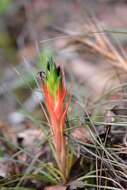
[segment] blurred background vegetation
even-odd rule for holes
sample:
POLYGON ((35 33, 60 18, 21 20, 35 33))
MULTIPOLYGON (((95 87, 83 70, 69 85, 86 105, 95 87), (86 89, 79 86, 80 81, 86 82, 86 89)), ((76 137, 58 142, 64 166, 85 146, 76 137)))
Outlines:
MULTIPOLYGON (((123 52, 122 48, 126 49, 126 28, 127 24, 126 17, 126 1, 100 0, 86 0, 82 1, 72 0, 68 1, 50 0, 25 0, 21 1, 15 0, 1 0, 0 3, 0 78, 0 104, 2 108, 0 111, 0 119, 7 121, 10 114, 20 108, 19 104, 27 100, 28 100, 36 85, 34 77, 39 69, 39 54, 53 54, 58 63, 64 65, 68 77, 67 80, 76 81, 73 89, 77 96, 84 97, 83 101, 87 102, 91 99, 93 99, 93 93, 95 99, 99 98, 105 90, 110 88, 119 83, 119 80, 123 80, 117 77, 119 74, 117 68, 123 68, 120 70, 126 70, 126 64, 122 63, 116 63, 119 56, 114 53, 116 55, 109 55, 110 50, 113 51, 111 46, 112 42, 117 48, 116 51, 123 52), (103 31, 107 30, 106 36, 105 38, 103 31), (105 42, 106 37, 110 41, 111 39, 111 42, 105 42), (100 34, 94 34, 98 32, 100 34)), ((124 52, 121 56, 125 56, 124 52)))
MULTIPOLYGON (((126 130, 126 112, 127 101, 126 84, 127 78, 126 74, 127 70, 127 7, 127 1, 125 0, 47 0, 0 0, 0 127, 2 135, 7 136, 15 143, 23 137, 25 146, 32 152, 34 147, 30 148, 30 144, 37 138, 41 139, 43 135, 41 136, 33 130, 31 142, 27 140, 31 133, 28 129, 34 129, 39 126, 41 121, 45 122, 45 117, 42 113, 40 103, 44 104, 44 98, 39 86, 39 81, 38 72, 42 70, 46 59, 50 54, 54 56, 56 63, 64 67, 69 93, 72 94, 74 101, 78 100, 80 108, 76 107, 73 112, 75 118, 80 115, 80 121, 74 124, 80 126, 84 118, 84 107, 98 126, 103 125, 107 122, 111 123, 112 121, 119 122, 116 126, 123 125, 121 139, 124 139, 123 134, 126 130), (27 130, 23 133, 24 129, 27 130)), ((0 152, 1 158, 6 157, 3 153, 5 151, 3 147, 0 152)), ((2 176, 6 175, 6 169, 0 170, 2 176)))

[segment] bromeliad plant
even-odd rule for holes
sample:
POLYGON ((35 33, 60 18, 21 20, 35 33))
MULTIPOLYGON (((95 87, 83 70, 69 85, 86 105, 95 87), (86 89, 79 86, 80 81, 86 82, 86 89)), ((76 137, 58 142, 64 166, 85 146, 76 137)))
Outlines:
POLYGON ((69 170, 68 165, 68 153, 67 140, 65 135, 64 134, 64 130, 66 127, 66 123, 67 113, 69 105, 69 104, 68 100, 66 103, 67 91, 67 90, 62 69, 60 66, 56 66, 52 58, 50 58, 47 63, 46 67, 46 71, 44 76, 42 79, 42 87, 45 97, 46 106, 49 114, 50 120, 50 127, 53 139, 53 142, 55 150, 57 164, 61 172, 64 177, 64 183, 67 179, 69 170))

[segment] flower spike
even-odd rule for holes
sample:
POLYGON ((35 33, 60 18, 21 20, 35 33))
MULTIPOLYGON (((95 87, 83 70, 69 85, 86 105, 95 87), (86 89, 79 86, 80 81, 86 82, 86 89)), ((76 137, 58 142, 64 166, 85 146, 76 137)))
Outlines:
POLYGON ((66 146, 67 144, 67 139, 66 139, 64 134, 64 130, 66 126, 66 120, 69 103, 66 103, 65 100, 67 96, 67 91, 64 78, 63 72, 60 66, 56 66, 56 65, 52 58, 50 58, 47 63, 46 72, 45 71, 45 76, 42 81, 42 87, 45 97, 46 104, 49 114, 51 125, 51 131, 53 136, 53 140, 55 148, 57 158, 57 162, 58 166, 62 173, 65 179, 67 179, 68 172, 67 169, 67 154, 66 156, 67 150, 66 146))

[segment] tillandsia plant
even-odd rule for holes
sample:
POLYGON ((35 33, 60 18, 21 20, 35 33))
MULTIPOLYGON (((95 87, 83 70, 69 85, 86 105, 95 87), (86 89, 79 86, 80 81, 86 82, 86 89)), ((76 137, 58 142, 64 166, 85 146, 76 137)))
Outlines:
POLYGON ((50 58, 47 62, 46 69, 44 77, 42 77, 42 83, 41 81, 42 88, 44 93, 46 106, 49 114, 50 120, 50 126, 52 134, 54 147, 55 148, 56 158, 57 164, 61 172, 64 177, 64 182, 67 180, 68 176, 68 157, 67 140, 66 136, 64 134, 64 130, 66 126, 66 123, 67 113, 69 105, 69 101, 66 101, 67 94, 67 90, 64 77, 63 71, 61 67, 56 65, 52 58, 50 58))

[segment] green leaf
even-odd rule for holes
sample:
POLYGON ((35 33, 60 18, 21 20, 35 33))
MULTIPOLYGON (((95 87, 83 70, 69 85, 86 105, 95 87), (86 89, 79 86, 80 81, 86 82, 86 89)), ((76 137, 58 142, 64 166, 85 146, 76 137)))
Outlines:
POLYGON ((0 150, 0 160, 2 160, 4 156, 3 150, 1 148, 0 150))

